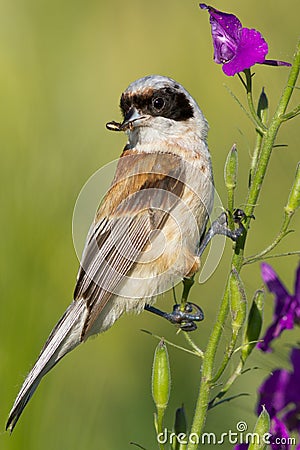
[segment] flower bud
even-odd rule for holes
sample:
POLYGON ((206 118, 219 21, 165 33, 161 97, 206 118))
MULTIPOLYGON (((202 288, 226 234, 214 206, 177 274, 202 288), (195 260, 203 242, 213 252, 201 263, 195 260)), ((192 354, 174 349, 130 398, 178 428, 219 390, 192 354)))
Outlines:
POLYGON ((171 379, 168 354, 166 346, 162 339, 156 348, 154 358, 152 373, 152 395, 158 412, 164 411, 167 406, 169 400, 171 379))
POLYGON ((299 208, 300 204, 300 161, 297 166, 296 173, 294 181, 288 200, 287 204, 285 207, 285 211, 287 215, 293 215, 297 208, 299 208))
POLYGON ((254 296, 250 311, 248 316, 247 325, 244 335, 241 353, 241 357, 244 363, 251 353, 253 349, 256 345, 260 335, 262 326, 263 319, 264 297, 264 290, 257 290, 254 296))
POLYGON ((248 448, 248 450, 264 450, 270 442, 269 443, 270 436, 269 432, 270 428, 270 418, 268 413, 264 406, 262 406, 262 411, 259 416, 255 425, 253 435, 255 439, 251 442, 248 448))
POLYGON ((187 424, 184 406, 182 405, 181 407, 176 410, 175 421, 174 427, 174 431, 176 435, 182 434, 186 434, 187 432, 187 424))
POLYGON ((259 98, 257 110, 257 114, 258 116, 261 120, 263 124, 266 124, 267 120, 268 112, 268 100, 264 90, 264 88, 262 88, 262 91, 259 98))
POLYGON ((241 279, 236 269, 233 269, 230 275, 229 285, 230 287, 230 297, 229 295, 230 303, 230 307, 232 322, 232 328, 233 334, 237 335, 240 329, 243 325, 246 317, 247 311, 247 303, 246 296, 243 284, 241 279))
POLYGON ((229 189, 234 190, 236 186, 237 182, 238 157, 237 152, 236 145, 234 144, 228 154, 225 165, 224 174, 225 184, 228 190, 229 189))

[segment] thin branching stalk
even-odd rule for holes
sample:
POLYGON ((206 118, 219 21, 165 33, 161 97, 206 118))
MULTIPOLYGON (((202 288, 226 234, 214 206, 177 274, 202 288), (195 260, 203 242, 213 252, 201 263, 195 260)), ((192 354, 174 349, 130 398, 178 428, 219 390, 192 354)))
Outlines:
MULTIPOLYGON (((264 135, 261 144, 261 146, 254 170, 246 201, 246 206, 245 211, 247 218, 244 225, 246 230, 236 244, 234 254, 232 258, 231 266, 239 273, 243 265, 245 244, 250 223, 255 207, 257 203, 274 145, 280 126, 287 119, 286 110, 297 80, 299 74, 300 62, 300 46, 299 43, 297 49, 287 82, 274 115, 267 130, 261 122, 255 111, 253 103, 252 94, 251 73, 246 74, 246 80, 247 90, 250 89, 247 93, 248 101, 251 114, 255 120, 257 128, 264 135)), ((212 380, 217 381, 214 378, 214 364, 217 351, 228 314, 229 308, 229 281, 227 283, 218 314, 210 336, 204 356, 199 392, 192 424, 191 429, 191 433, 195 433, 201 435, 205 422, 210 400, 209 399, 212 386, 212 380)), ((194 442, 189 442, 187 446, 187 450, 195 450, 199 445, 194 442)), ((226 355, 224 359, 228 359, 226 355)))

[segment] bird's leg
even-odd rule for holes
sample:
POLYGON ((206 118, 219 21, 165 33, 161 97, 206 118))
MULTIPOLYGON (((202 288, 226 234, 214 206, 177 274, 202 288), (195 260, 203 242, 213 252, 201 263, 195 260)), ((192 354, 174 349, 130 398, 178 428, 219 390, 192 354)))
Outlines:
MULTIPOLYGON (((166 319, 173 324, 177 324, 184 331, 194 331, 197 327, 196 322, 202 321, 204 318, 204 314, 201 308, 195 304, 187 301, 190 290, 194 282, 194 276, 183 279, 183 290, 181 302, 180 304, 175 304, 171 313, 167 313, 149 305, 145 305, 144 309, 166 319)), ((214 221, 202 240, 197 251, 197 256, 200 257, 210 241, 217 234, 225 235, 235 241, 242 235, 245 229, 242 223, 242 221, 245 216, 244 212, 238 208, 234 213, 233 218, 234 222, 239 226, 234 230, 230 230, 228 227, 227 218, 227 214, 224 212, 214 221)))
POLYGON ((182 330, 187 331, 194 331, 197 327, 194 321, 201 321, 204 319, 204 315, 202 309, 194 303, 186 302, 183 312, 180 304, 175 304, 171 313, 167 313, 160 310, 154 307, 149 305, 145 305, 144 309, 166 319, 173 324, 177 324, 182 330))
POLYGON ((197 253, 197 256, 201 256, 207 246, 212 238, 216 235, 224 235, 235 241, 242 235, 245 229, 241 221, 245 218, 245 213, 240 209, 236 209, 233 214, 233 221, 239 226, 235 230, 231 230, 228 228, 227 213, 223 212, 212 224, 200 243, 197 253))

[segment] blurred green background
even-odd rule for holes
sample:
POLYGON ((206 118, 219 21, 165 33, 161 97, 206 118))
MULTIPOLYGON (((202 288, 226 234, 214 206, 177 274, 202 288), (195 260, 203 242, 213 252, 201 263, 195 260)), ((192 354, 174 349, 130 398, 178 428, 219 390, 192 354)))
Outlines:
MULTIPOLYGON (((224 160, 232 144, 237 143, 239 154, 239 186, 236 197, 237 206, 243 207, 247 186, 249 162, 255 139, 253 127, 224 87, 226 83, 244 103, 244 94, 237 77, 227 78, 212 60, 212 46, 207 12, 199 10, 197 1, 177 0, 86 1, 74 0, 0 0, 1 113, 1 232, 0 405, 0 426, 2 431, 11 406, 23 379, 35 360, 50 331, 71 300, 78 264, 73 246, 71 225, 73 208, 78 194, 85 181, 101 166, 118 157, 125 142, 125 136, 106 131, 105 122, 119 119, 119 96, 129 83, 142 76, 155 73, 171 76, 184 85, 198 101, 210 124, 209 142, 213 160, 216 186, 222 200, 226 201, 223 179, 224 160)), ((82 346, 62 361, 45 379, 25 411, 12 436, 0 433, 0 448, 9 450, 88 449, 116 450, 131 448, 130 441, 137 442, 148 449, 156 448, 150 383, 152 359, 156 341, 139 330, 145 328, 180 344, 184 342, 172 326, 145 313, 137 317, 129 316, 122 319, 108 332, 82 346)), ((247 253, 252 254, 268 245, 279 230, 285 204, 299 158, 298 119, 282 127, 277 142, 289 146, 275 149, 247 244, 247 253)), ((299 1, 276 2, 255 0, 243 2, 215 0, 214 6, 237 15, 245 26, 259 29, 269 43, 269 57, 291 61, 299 29, 299 1)), ((253 427, 257 386, 273 367, 288 363, 288 343, 296 342, 296 331, 285 334, 272 355, 255 352, 248 364, 262 369, 249 372, 240 379, 231 393, 248 392, 249 396, 221 406, 209 412, 206 431, 223 432, 236 429, 236 422, 243 420, 253 427)), ((169 348, 173 381, 170 404, 165 425, 172 427, 175 408, 184 403, 190 424, 199 382, 200 364, 196 357, 169 348)), ((206 319, 192 336, 200 347, 204 347, 213 322, 229 268, 232 245, 228 241, 221 263, 210 279, 203 285, 194 286, 191 298, 204 308, 206 319)), ((287 77, 288 69, 257 66, 255 70, 255 96, 264 85, 273 112, 287 77)), ((298 257, 272 260, 273 265, 291 291, 298 257)), ((249 298, 262 285, 259 264, 245 267, 243 277, 249 298)), ((286 238, 279 248, 283 251, 299 249, 300 213, 291 223, 296 232, 286 238)), ((271 320, 273 300, 269 294, 266 300, 266 323, 271 320)), ((167 293, 158 305, 170 311, 173 298, 167 293)), ((224 335, 230 338, 229 326, 224 335)), ((222 448, 233 448, 229 443, 222 448)))

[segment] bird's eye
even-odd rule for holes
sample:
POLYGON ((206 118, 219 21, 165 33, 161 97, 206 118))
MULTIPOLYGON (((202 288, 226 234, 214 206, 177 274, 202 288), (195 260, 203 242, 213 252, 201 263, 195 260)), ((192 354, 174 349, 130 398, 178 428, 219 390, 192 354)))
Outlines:
POLYGON ((161 97, 157 97, 153 99, 152 102, 153 107, 158 111, 159 111, 164 107, 165 103, 164 99, 161 97))

